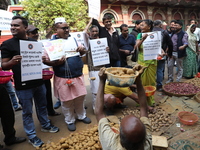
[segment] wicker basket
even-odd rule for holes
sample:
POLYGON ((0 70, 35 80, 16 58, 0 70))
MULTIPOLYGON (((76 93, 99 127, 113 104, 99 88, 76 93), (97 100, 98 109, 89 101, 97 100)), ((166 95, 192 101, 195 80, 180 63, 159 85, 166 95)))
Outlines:
POLYGON ((132 85, 133 84, 134 84, 136 78, 139 74, 138 70, 137 72, 136 70, 135 75, 131 76, 123 76, 115 75, 110 72, 115 71, 121 70, 121 71, 125 69, 129 69, 128 68, 116 67, 110 67, 112 68, 108 68, 106 69, 107 79, 109 81, 111 85, 119 87, 128 87, 132 85))
MULTIPOLYGON (((184 83, 186 82, 173 82, 166 84, 163 86, 163 90, 167 95, 171 96, 175 96, 179 97, 183 96, 190 97, 194 96, 196 93, 186 94, 178 94, 167 91, 166 88, 167 85, 177 83, 184 83)), ((186 83, 194 86, 196 87, 198 86, 193 85, 194 84, 186 83)))

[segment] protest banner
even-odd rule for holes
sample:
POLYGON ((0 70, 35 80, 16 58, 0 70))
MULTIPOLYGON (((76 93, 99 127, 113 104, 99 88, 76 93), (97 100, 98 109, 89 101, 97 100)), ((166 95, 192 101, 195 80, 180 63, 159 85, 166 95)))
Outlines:
POLYGON ((89 40, 90 45, 91 49, 92 60, 93 62, 93 66, 98 66, 108 64, 110 63, 109 54, 106 50, 106 47, 108 47, 107 40, 107 38, 99 38, 101 39, 97 39, 89 40))
POLYGON ((29 41, 20 40, 20 55, 22 56, 21 65, 21 76, 22 82, 32 80, 38 79, 42 79, 42 43, 39 42, 29 41))
POLYGON ((98 19, 100 14, 100 10, 101 6, 99 5, 101 5, 100 0, 88 0, 89 12, 89 17, 96 19, 98 19))
POLYGON ((11 35, 10 29, 10 25, 12 20, 13 15, 14 16, 12 12, 9 12, 4 10, 0 10, 0 30, 2 31, 1 34, 2 35, 11 35))
POLYGON ((84 32, 74 32, 70 33, 71 37, 74 37, 78 43, 81 43, 86 49, 87 51, 88 49, 88 38, 86 33, 84 32))
POLYGON ((143 48, 144 60, 150 60, 157 59, 158 54, 161 54, 161 31, 157 31, 153 32, 143 33, 144 34, 148 34, 147 38, 143 41, 143 48))

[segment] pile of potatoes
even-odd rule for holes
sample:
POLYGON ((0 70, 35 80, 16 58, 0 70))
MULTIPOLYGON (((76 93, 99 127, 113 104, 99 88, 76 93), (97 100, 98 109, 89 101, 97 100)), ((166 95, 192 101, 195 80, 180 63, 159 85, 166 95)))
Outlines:
POLYGON ((125 77, 129 76, 130 76, 130 77, 135 75, 135 71, 134 73, 133 69, 123 68, 122 69, 114 70, 113 69, 110 73, 114 75, 121 76, 127 76, 125 77))
MULTIPOLYGON (((171 119, 171 118, 170 114, 166 113, 161 107, 157 107, 155 112, 154 113, 150 112, 149 113, 148 117, 152 126, 152 132, 158 132, 160 131, 162 127, 168 127, 174 122, 171 119)), ((123 110, 122 109, 122 114, 123 114, 120 118, 122 119, 124 116, 132 114, 139 118, 140 118, 140 111, 139 109, 131 108, 127 108, 123 110)))
POLYGON ((184 82, 192 84, 198 87, 200 87, 200 78, 192 78, 194 79, 187 80, 184 82))
POLYGON ((71 133, 68 137, 64 138, 61 138, 59 142, 55 144, 54 142, 49 143, 47 144, 43 144, 41 148, 35 148, 38 150, 102 150, 102 148, 99 139, 98 131, 98 127, 96 126, 93 127, 89 129, 85 130, 84 130, 78 133, 71 133))

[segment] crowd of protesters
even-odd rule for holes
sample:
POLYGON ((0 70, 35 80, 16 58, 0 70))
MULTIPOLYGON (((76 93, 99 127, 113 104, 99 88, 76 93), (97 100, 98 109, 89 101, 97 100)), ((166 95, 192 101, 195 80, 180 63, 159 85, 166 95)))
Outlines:
MULTIPOLYGON (((180 82, 183 77, 188 78, 193 78, 198 72, 199 67, 197 58, 199 49, 198 46, 200 31, 195 20, 191 20, 186 31, 183 30, 183 23, 179 20, 172 20, 166 30, 163 29, 161 20, 157 20, 153 21, 148 19, 135 21, 135 26, 130 34, 127 25, 123 23, 120 27, 121 35, 112 25, 112 19, 109 15, 105 15, 102 19, 103 26, 102 27, 96 19, 91 18, 87 26, 84 31, 88 34, 88 40, 103 38, 107 38, 108 46, 105 51, 109 54, 110 63, 100 66, 94 66, 92 62, 91 51, 91 47, 86 51, 84 46, 79 43, 74 39, 77 44, 76 51, 81 54, 69 58, 63 57, 58 60, 50 61, 48 54, 45 49, 42 60, 45 65, 52 66, 54 73, 53 83, 54 91, 54 95, 58 100, 54 108, 62 107, 62 111, 69 131, 76 131, 76 118, 84 123, 88 124, 92 122, 86 115, 84 103, 87 92, 84 82, 83 66, 82 57, 86 56, 90 78, 95 76, 94 81, 90 80, 92 96, 92 106, 86 106, 93 108, 101 127, 99 130, 106 130, 104 124, 107 124, 107 120, 101 120, 106 117, 102 113, 103 104, 107 109, 107 115, 115 114, 109 111, 117 107, 123 108, 128 107, 122 104, 125 97, 129 97, 139 103, 142 110, 141 121, 131 117, 126 117, 122 123, 122 127, 120 131, 127 132, 124 128, 131 128, 126 126, 126 122, 135 121, 139 124, 143 124, 148 125, 147 110, 151 110, 155 102, 153 96, 146 98, 142 86, 149 85, 156 86, 157 90, 161 93, 164 78, 168 79, 166 83, 174 82, 174 66, 176 64, 177 70, 176 82, 180 82), (100 69, 103 67, 121 67, 134 68, 126 62, 136 52, 138 59, 133 61, 144 67, 141 72, 136 82, 137 86, 134 85, 126 88, 115 87, 105 82, 105 69, 100 69), (149 35, 148 32, 161 31, 161 53, 157 55, 162 59, 144 60, 143 43, 149 35), (69 82, 69 79, 71 84, 67 86, 63 83, 69 82), (138 89, 136 94, 134 89, 138 89), (98 75, 100 71, 100 80, 98 75), (167 73, 165 71, 167 65, 167 73), (68 74, 65 72, 71 72, 68 74), (168 76, 164 76, 166 73, 168 76)), ((15 110, 22 110, 23 125, 29 142, 35 147, 40 147, 44 143, 36 134, 34 120, 32 116, 33 110, 33 101, 34 101, 36 113, 41 126, 41 131, 46 132, 55 133, 59 131, 59 128, 53 125, 47 117, 61 115, 53 109, 51 82, 50 80, 43 81, 42 79, 32 80, 22 82, 21 71, 21 63, 22 57, 20 54, 20 40, 33 41, 37 41, 39 36, 37 27, 28 24, 27 20, 20 16, 13 16, 11 24, 11 31, 13 38, 3 42, 0 48, 2 57, 2 70, 12 70, 14 79, 15 89, 9 93, 9 88, 13 87, 6 88, 6 85, 1 85, 1 92, 8 90, 0 98, 0 102, 4 99, 9 101, 5 108, 9 111, 6 115, 10 114, 9 121, 10 129, 6 129, 5 115, 2 108, 0 115, 5 137, 4 141, 6 145, 10 145, 26 141, 25 138, 16 138, 15 135, 12 105, 15 110), (13 99, 14 95, 19 100, 15 100, 15 105, 13 99)), ((56 35, 53 35, 51 40, 63 39, 67 40, 71 38, 70 33, 70 28, 65 18, 55 18, 55 27, 56 35)), ((145 141, 146 131, 142 127, 141 132, 142 136, 138 143, 134 141, 135 135, 132 140, 140 147, 146 147, 139 142, 145 141)), ((121 141, 121 146, 125 148, 133 146, 121 141)), ((102 139, 101 143, 105 150, 104 142, 109 142, 102 139)), ((107 135, 101 134, 102 138, 107 135)), ((149 150, 151 146, 147 145, 149 150)), ((130 132, 136 131, 131 129, 130 132)), ((120 136, 125 135, 121 133, 120 136)))

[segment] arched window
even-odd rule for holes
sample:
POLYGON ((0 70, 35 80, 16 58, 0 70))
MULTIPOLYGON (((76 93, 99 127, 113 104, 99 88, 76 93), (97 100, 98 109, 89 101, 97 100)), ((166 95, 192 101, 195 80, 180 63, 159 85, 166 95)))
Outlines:
POLYGON ((163 18, 161 14, 156 14, 154 18, 154 20, 163 20, 163 18))
POLYGON ((142 18, 140 14, 136 13, 132 16, 132 20, 142 20, 142 18))
POLYGON ((113 24, 116 24, 116 21, 114 15, 111 13, 105 13, 104 16, 110 16, 113 24))

